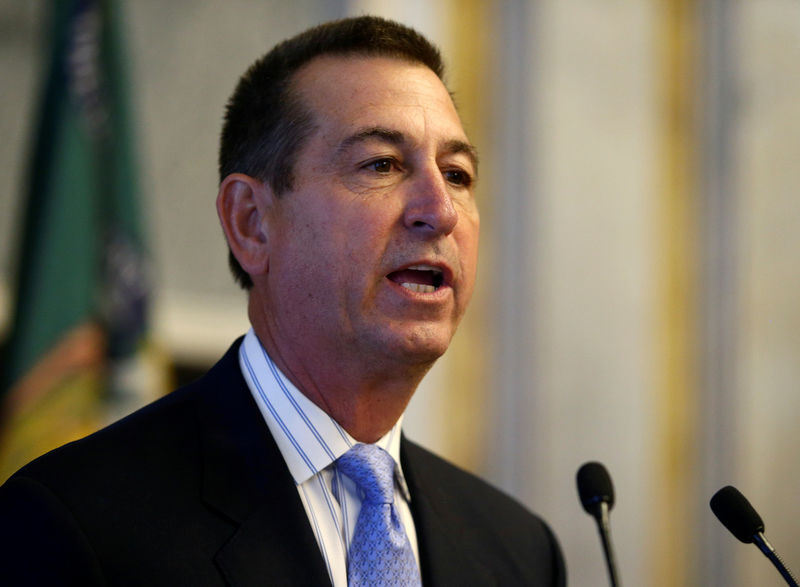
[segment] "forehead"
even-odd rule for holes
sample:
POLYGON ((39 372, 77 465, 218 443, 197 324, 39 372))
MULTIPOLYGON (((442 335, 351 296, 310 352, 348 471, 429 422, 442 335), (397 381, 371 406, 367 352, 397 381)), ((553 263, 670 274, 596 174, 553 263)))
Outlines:
POLYGON ((303 102, 312 112, 315 123, 322 132, 350 132, 361 127, 377 126, 396 129, 415 136, 432 135, 438 140, 467 140, 460 119, 447 89, 435 73, 423 65, 387 57, 337 56, 323 56, 315 59, 298 71, 292 85, 303 102))

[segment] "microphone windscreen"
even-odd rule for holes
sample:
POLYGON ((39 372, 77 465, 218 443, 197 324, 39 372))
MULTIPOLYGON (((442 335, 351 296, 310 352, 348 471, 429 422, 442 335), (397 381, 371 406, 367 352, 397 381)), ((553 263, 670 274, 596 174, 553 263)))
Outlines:
POLYGON ((614 504, 614 488, 609 474, 604 465, 598 462, 588 462, 581 466, 577 473, 577 484, 579 496, 584 509, 593 516, 594 514, 594 506, 601 502, 606 502, 610 511, 614 504))
POLYGON ((735 488, 731 486, 726 486, 719 490, 710 501, 710 507, 720 521, 736 538, 745 543, 752 543, 755 535, 764 531, 764 524, 761 518, 746 498, 735 488))

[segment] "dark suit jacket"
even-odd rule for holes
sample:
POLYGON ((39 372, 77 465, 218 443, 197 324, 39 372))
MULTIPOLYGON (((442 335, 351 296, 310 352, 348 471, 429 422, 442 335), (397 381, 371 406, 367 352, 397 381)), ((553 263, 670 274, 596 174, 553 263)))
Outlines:
MULTIPOLYGON (((238 585, 330 585, 326 569, 292 479, 239 371, 236 343, 206 376, 103 430, 33 461, 0 487, 0 574, 7 585, 238 585)), ((412 497, 411 505, 418 535, 423 582, 426 586, 485 585, 565 585, 564 565, 556 540, 546 525, 512 499, 403 438, 400 453, 412 497)))

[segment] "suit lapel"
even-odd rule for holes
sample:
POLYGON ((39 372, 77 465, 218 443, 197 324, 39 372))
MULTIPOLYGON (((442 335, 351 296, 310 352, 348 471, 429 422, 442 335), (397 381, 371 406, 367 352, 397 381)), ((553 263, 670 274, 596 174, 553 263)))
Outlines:
POLYGON ((411 506, 418 540, 423 584, 428 587, 459 585, 496 585, 496 580, 490 570, 480 562, 479 553, 472 552, 464 546, 463 534, 470 522, 458 514, 458 505, 449 500, 437 481, 435 469, 431 465, 430 459, 422 456, 421 450, 403 437, 401 444, 401 460, 411 496, 411 506))
POLYGON ((237 343, 200 383, 203 395, 198 410, 201 433, 203 468, 202 493, 206 503, 238 528, 222 545, 214 560, 230 585, 238 586, 308 584, 320 585, 329 584, 330 579, 294 483, 277 446, 271 436, 239 370, 237 343))

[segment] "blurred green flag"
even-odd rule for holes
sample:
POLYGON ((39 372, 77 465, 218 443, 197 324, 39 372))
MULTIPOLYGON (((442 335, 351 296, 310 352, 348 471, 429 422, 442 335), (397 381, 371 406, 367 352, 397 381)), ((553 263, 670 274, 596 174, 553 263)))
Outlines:
POLYGON ((50 34, 44 37, 50 45, 48 66, 30 165, 18 258, 15 306, 0 380, 0 482, 36 455, 88 433, 158 394, 163 388, 159 368, 146 344, 148 291, 128 106, 125 93, 124 68, 113 2, 109 0, 57 0, 50 3, 52 14, 50 34))

